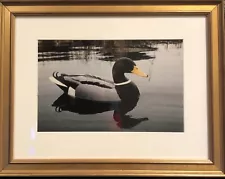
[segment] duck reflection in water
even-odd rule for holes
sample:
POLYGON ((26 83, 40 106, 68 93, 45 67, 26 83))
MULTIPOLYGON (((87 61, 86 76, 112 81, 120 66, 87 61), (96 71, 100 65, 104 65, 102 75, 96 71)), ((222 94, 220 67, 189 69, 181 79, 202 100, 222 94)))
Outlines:
POLYGON ((82 115, 94 114, 101 113, 109 111, 114 111, 113 114, 113 118, 119 128, 126 128, 128 129, 133 127, 137 125, 143 121, 148 120, 148 118, 133 118, 129 115, 123 114, 125 115, 120 115, 120 110, 121 104, 117 103, 103 103, 92 101, 85 100, 77 98, 74 99, 69 96, 65 93, 64 92, 57 100, 56 99, 52 105, 55 109, 56 112, 68 111, 74 113, 76 113, 82 115))
POLYGON ((137 125, 143 121, 148 120, 148 118, 133 118, 126 114, 135 108, 139 100, 140 94, 138 87, 129 79, 125 78, 125 73, 132 73, 142 77, 149 77, 145 73, 141 72, 134 62, 130 58, 123 57, 116 61, 113 66, 112 71, 113 81, 106 80, 96 76, 85 74, 71 75, 65 74, 61 74, 58 72, 54 72, 50 79, 54 83, 65 92, 51 105, 56 107, 56 111, 60 112, 63 111, 68 111, 80 114, 93 114, 100 113, 108 111, 114 111, 113 115, 113 119, 117 122, 117 126, 121 128, 131 128, 137 125))

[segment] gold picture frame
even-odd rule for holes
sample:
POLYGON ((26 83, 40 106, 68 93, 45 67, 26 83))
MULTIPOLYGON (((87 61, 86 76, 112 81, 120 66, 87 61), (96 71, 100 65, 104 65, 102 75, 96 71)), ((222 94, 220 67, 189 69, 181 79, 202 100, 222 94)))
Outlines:
POLYGON ((223 176, 225 173, 224 139, 225 134, 224 115, 224 68, 225 62, 223 53, 224 49, 223 43, 224 39, 224 11, 223 0, 201 0, 197 1, 193 0, 125 0, 121 1, 117 0, 73 0, 36 0, 32 1, 24 0, 1 0, 0 11, 1 16, 0 23, 0 107, 0 176, 26 176, 30 175, 35 176, 55 176, 59 175, 70 176, 169 176, 223 176), (22 161, 14 160, 12 151, 13 147, 13 117, 14 99, 13 95, 14 85, 14 58, 15 19, 19 16, 30 16, 53 15, 57 16, 74 15, 82 15, 147 15, 151 14, 158 15, 185 15, 189 16, 196 15, 203 15, 207 17, 207 50, 209 59, 207 63, 208 67, 208 80, 209 114, 210 118, 209 123, 209 144, 210 156, 209 160, 168 160, 124 160, 120 159, 110 160, 103 160, 99 159, 91 160, 81 160, 71 159, 66 161, 56 160, 24 160, 22 161))

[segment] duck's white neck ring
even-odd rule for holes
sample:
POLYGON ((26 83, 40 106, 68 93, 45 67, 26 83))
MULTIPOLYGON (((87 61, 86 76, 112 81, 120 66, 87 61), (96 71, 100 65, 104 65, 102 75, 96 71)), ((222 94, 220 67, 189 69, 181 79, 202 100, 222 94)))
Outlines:
POLYGON ((131 80, 126 81, 121 83, 115 83, 115 86, 118 86, 125 85, 131 82, 131 80))

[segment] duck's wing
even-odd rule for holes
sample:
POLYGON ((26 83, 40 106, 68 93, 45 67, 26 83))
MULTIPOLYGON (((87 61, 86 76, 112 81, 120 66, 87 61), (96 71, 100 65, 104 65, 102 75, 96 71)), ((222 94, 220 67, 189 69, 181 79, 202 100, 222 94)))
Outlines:
POLYGON ((108 80, 95 76, 87 74, 70 75, 57 72, 54 72, 52 76, 50 78, 51 81, 57 85, 63 87, 72 87, 75 89, 80 84, 84 84, 97 86, 105 88, 109 88, 110 89, 115 87, 114 83, 112 81, 108 80))
POLYGON ((61 74, 57 72, 55 72, 51 78, 51 82, 52 81, 58 86, 66 92, 67 92, 69 96, 92 101, 105 102, 116 102, 120 101, 120 99, 115 88, 115 86, 113 82, 96 76, 86 74, 84 75, 75 75, 61 74))
POLYGON ((73 80, 80 83, 75 90, 71 89, 68 90, 68 94, 71 94, 78 98, 92 101, 105 102, 116 102, 120 101, 120 99, 115 88, 115 86, 113 82, 99 77, 87 74, 83 75, 70 75, 65 77, 66 80, 73 80))
POLYGON ((108 88, 111 89, 115 87, 114 83, 112 81, 105 79, 101 78, 97 76, 86 74, 82 75, 67 75, 63 78, 68 81, 73 81, 71 82, 75 81, 78 82, 82 84, 86 84, 92 86, 96 86, 104 88, 108 88))
POLYGON ((70 77, 69 79, 67 74, 60 74, 59 72, 55 72, 52 74, 53 75, 49 77, 50 81, 57 85, 60 88, 65 92, 68 91, 68 88, 71 87, 75 89, 77 88, 77 87, 80 83, 80 82, 75 80, 71 78, 70 77))

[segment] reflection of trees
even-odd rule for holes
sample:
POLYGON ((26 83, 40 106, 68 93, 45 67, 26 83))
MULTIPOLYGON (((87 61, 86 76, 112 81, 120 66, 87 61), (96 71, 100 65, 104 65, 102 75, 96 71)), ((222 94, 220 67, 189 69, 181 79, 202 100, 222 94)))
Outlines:
POLYGON ((132 58, 134 60, 139 60, 155 58, 153 57, 141 52, 148 51, 157 51, 157 44, 164 44, 168 48, 169 45, 175 45, 177 49, 182 47, 182 40, 38 40, 39 61, 48 60, 79 60, 81 59, 87 61, 96 57, 96 53, 98 55, 98 59, 106 61, 112 61, 120 57, 124 56, 132 58))
POLYGON ((38 43, 38 52, 65 52, 69 50, 69 46, 71 46, 72 42, 68 40, 62 40, 64 41, 56 40, 39 40, 38 43))
POLYGON ((71 55, 67 52, 40 52, 42 53, 38 53, 38 61, 49 61, 58 60, 56 61, 63 60, 69 60, 70 56, 71 55))
POLYGON ((139 48, 143 48, 147 49, 151 51, 154 50, 158 50, 152 46, 159 44, 176 44, 181 45, 183 41, 181 40, 39 40, 38 43, 38 48, 39 52, 56 51, 67 51, 71 49, 73 47, 77 47, 79 50, 79 47, 83 49, 83 48, 87 49, 87 48, 91 49, 95 49, 97 47, 103 48, 108 50, 107 51, 115 52, 114 51, 123 53, 131 50, 132 49, 139 48))
POLYGON ((80 59, 87 61, 88 61, 95 58, 96 54, 96 52, 91 50, 92 49, 87 48, 89 49, 81 50, 77 50, 68 52, 70 53, 70 60, 82 60, 80 59))
POLYGON ((181 48, 182 47, 182 43, 172 43, 166 42, 168 43, 164 43, 166 49, 169 49, 171 45, 172 46, 177 48, 181 48))

